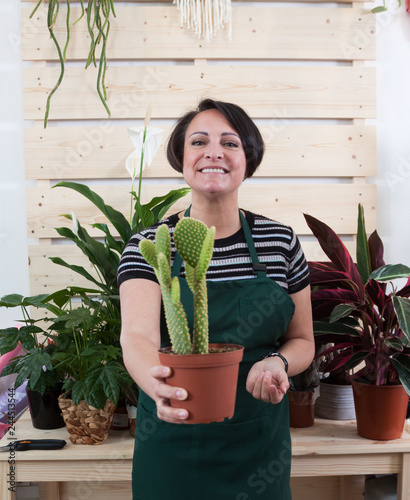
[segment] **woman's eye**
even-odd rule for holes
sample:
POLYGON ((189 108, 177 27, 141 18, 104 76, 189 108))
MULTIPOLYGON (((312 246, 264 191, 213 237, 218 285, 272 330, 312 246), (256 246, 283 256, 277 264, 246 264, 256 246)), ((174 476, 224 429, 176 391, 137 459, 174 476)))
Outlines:
POLYGON ((204 141, 202 140, 196 139, 198 140, 194 140, 192 143, 193 146, 200 146, 204 144, 204 141))
POLYGON ((224 145, 231 148, 237 148, 238 146, 238 144, 237 143, 232 141, 227 141, 229 142, 225 142, 224 145))

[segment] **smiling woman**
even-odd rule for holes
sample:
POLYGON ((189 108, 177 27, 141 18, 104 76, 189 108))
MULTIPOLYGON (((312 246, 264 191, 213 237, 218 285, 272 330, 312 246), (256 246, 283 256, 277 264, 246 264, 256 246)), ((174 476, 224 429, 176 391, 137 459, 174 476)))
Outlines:
MULTIPOLYGON (((183 174, 191 188, 192 202, 191 208, 162 220, 173 234, 179 218, 190 216, 216 228, 212 258, 206 276, 209 310, 209 341, 213 343, 232 342, 242 344, 245 348, 239 371, 234 418, 221 422, 185 425, 189 413, 177 402, 190 397, 185 387, 174 387, 165 383, 172 370, 158 362, 158 348, 169 345, 161 304, 160 288, 154 271, 141 256, 138 243, 145 239, 155 240, 157 224, 133 236, 122 255, 118 277, 120 288, 122 320, 121 342, 126 366, 141 389, 139 401, 133 474, 133 500, 179 499, 213 500, 236 500, 240 498, 253 498, 255 485, 252 481, 255 471, 267 469, 273 458, 289 454, 290 442, 287 392, 289 385, 288 377, 303 371, 312 361, 314 350, 310 303, 309 272, 299 241, 291 228, 238 207, 238 191, 244 179, 252 176, 263 157, 264 145, 259 131, 245 111, 234 104, 207 99, 179 120, 170 136, 166 153, 171 166, 183 174), (155 430, 147 441, 138 440, 146 426, 155 423, 155 430)), ((187 314, 190 331, 193 323, 192 296, 184 267, 172 241, 170 257, 173 276, 178 278, 181 301, 187 314)), ((290 500, 290 460, 286 459, 280 474, 257 494, 260 500, 275 498, 290 500)))

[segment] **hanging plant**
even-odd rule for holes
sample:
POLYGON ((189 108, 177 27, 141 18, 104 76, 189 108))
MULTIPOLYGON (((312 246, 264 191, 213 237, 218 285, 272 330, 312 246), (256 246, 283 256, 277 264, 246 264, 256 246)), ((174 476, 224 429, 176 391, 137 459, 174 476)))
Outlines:
MULTIPOLYGON (((92 64, 96 67, 98 63, 97 86, 97 92, 109 116, 111 115, 109 108, 106 102, 105 76, 107 67, 106 47, 110 26, 110 15, 116 16, 114 8, 114 0, 88 0, 86 9, 84 6, 84 0, 80 0, 81 12, 80 17, 72 24, 76 24, 86 15, 88 30, 90 37, 90 46, 85 68, 92 64), (96 54, 97 46, 101 44, 101 50, 99 58, 96 54)), ((67 34, 63 50, 62 51, 54 32, 54 28, 58 15, 60 7, 60 0, 44 0, 48 4, 47 17, 47 27, 51 37, 56 47, 60 63, 60 72, 59 77, 54 87, 49 94, 47 98, 45 115, 44 120, 44 128, 47 127, 51 98, 60 85, 64 77, 66 54, 70 39, 70 0, 65 0, 67 6, 66 25, 67 34)), ((42 0, 39 0, 29 18, 33 16, 41 4, 42 0)))

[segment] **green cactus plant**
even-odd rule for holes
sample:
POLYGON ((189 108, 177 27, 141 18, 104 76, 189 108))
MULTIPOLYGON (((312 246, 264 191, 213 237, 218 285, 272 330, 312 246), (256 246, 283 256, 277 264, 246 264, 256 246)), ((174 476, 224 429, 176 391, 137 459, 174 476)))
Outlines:
POLYGON ((140 251, 147 262, 153 267, 159 282, 164 305, 165 315, 173 352, 177 354, 208 354, 209 339, 208 330, 208 305, 207 296, 206 273, 211 260, 215 235, 215 227, 208 228, 203 222, 190 218, 183 218, 177 223, 174 233, 174 240, 177 250, 185 262, 186 270, 186 278, 194 298, 194 325, 192 343, 185 311, 180 299, 180 286, 178 277, 171 278, 171 241, 168 226, 164 224, 159 226, 156 231, 155 244, 150 240, 144 240, 139 243, 140 251))

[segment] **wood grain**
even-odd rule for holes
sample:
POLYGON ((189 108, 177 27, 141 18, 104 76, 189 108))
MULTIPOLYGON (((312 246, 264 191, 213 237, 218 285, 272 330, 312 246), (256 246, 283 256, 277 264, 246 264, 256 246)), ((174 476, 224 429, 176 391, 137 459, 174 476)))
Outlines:
MULTIPOLYGON (((257 177, 337 177, 376 176, 376 128, 372 126, 327 125, 293 125, 289 119, 284 117, 269 123, 260 122, 259 127, 266 143, 266 150, 263 163, 253 176, 257 177)), ((126 127, 105 121, 88 127, 50 127, 45 130, 34 128, 25 128, 25 147, 26 177, 30 179, 69 179, 130 178, 125 168, 125 160, 132 151, 133 146, 128 136, 126 127)), ((162 144, 150 168, 144 170, 143 178, 166 178, 181 177, 166 163, 165 144, 170 132, 170 126, 161 126, 164 130, 162 144)))
MULTIPOLYGON (((203 58, 210 59, 242 59, 353 60, 376 59, 375 16, 361 7, 346 9, 330 7, 287 7, 256 5, 234 5, 232 11, 232 37, 229 41, 227 29, 219 31, 209 42, 199 38, 191 31, 181 28, 180 13, 176 6, 134 5, 116 6, 116 18, 112 17, 107 47, 107 52, 110 64, 115 64, 115 60, 133 60, 162 59, 183 60, 203 58)), ((47 10, 44 3, 34 17, 30 18, 31 9, 22 9, 22 52, 24 60, 41 60, 54 61, 58 60, 57 52, 47 29, 47 10)), ((85 17, 74 26, 74 22, 80 17, 80 8, 71 8, 70 13, 71 24, 70 42, 67 52, 67 60, 87 60, 90 39, 85 17)), ((61 8, 54 30, 60 44, 64 47, 66 32, 66 9, 61 8)))
MULTIPOLYGON (((233 102, 244 107, 253 118, 273 118, 285 116, 289 118, 375 118, 376 109, 375 67, 310 66, 297 65, 291 66, 251 66, 233 65, 203 66, 172 65, 168 66, 116 66, 108 68, 106 79, 108 102, 113 119, 126 119, 143 118, 149 101, 155 102, 152 118, 175 118, 180 116, 205 96, 233 102)), ((106 119, 107 115, 95 91, 96 69, 92 68, 67 67, 62 85, 54 95, 49 119, 106 119)), ((46 97, 53 87, 60 71, 57 67, 30 67, 23 70, 24 118, 28 120, 43 120, 46 97)))
MULTIPOLYGON (((375 227, 376 190, 374 185, 332 184, 299 184, 289 185, 245 182, 241 188, 239 198, 240 206, 292 226, 298 234, 310 234, 302 214, 307 213, 322 220, 328 224, 339 234, 351 234, 356 231, 357 207, 359 202, 364 205, 368 232, 375 227)), ((89 224, 106 221, 97 209, 86 199, 72 190, 60 187, 52 189, 41 187, 28 187, 27 192, 28 210, 28 237, 47 238, 59 237, 54 228, 61 226, 71 227, 71 222, 60 216, 73 210, 78 220, 93 236, 102 235, 96 229, 90 228, 89 224)), ((129 187, 118 185, 99 185, 92 188, 108 203, 125 214, 129 212, 130 199, 128 195, 129 187)), ((179 185, 160 184, 143 186, 142 198, 148 200, 155 195, 164 194, 179 185)), ((176 203, 170 210, 174 213, 185 208, 190 202, 189 194, 176 203)))

